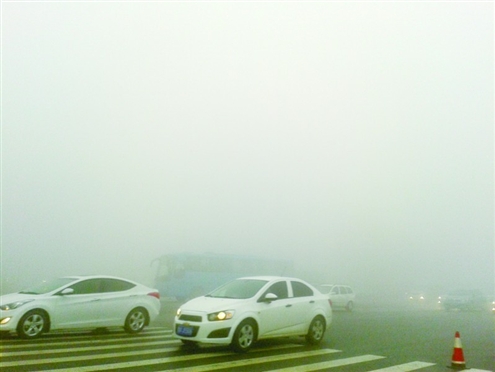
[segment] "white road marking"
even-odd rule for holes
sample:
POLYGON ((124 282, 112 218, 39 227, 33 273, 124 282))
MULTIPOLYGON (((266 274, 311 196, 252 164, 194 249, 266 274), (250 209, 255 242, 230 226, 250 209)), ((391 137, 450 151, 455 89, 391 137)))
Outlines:
MULTIPOLYGON (((209 371, 219 369, 231 368, 248 366, 249 365, 265 363, 283 360, 295 359, 321 355, 332 353, 342 352, 340 350, 328 349, 319 349, 317 350, 279 355, 255 358, 251 359, 246 359, 235 361, 231 361, 191 367, 173 369, 177 372, 194 372, 209 371)), ((292 367, 290 370, 294 370, 292 367)))
POLYGON ((42 338, 38 340, 40 342, 32 343, 26 343, 25 340, 9 340, 8 346, 3 345, 0 342, 0 350, 4 348, 13 349, 27 349, 32 350, 38 346, 41 346, 45 348, 48 346, 65 346, 74 343, 76 340, 78 345, 89 345, 109 343, 140 343, 145 339, 147 340, 161 338, 173 338, 171 331, 162 332, 157 333, 156 331, 152 336, 148 332, 145 336, 144 334, 133 337, 125 336, 127 337, 115 336, 109 333, 110 338, 101 339, 96 336, 87 335, 62 338, 65 341, 49 342, 47 340, 42 338), (9 343, 13 341, 17 344, 14 345, 9 343), (81 337, 86 340, 80 341, 81 337))
POLYGON ((412 362, 403 364, 375 370, 369 372, 404 372, 411 371, 435 365, 435 363, 434 363, 415 361, 416 362, 412 362))
MULTIPOLYGON (((67 352, 101 351, 105 350, 120 349, 124 347, 133 347, 133 344, 122 345, 104 345, 94 346, 78 347, 68 348, 46 349, 37 350, 29 351, 22 351, 6 352, 0 351, 0 358, 7 357, 25 356, 34 355, 42 355, 57 354, 67 352)), ((141 342, 137 345, 142 346, 177 345, 178 344, 177 340, 169 340, 167 341, 141 342)), ((63 344, 67 346, 67 343, 63 344)))
MULTIPOLYGON (((75 367, 62 369, 46 370, 42 372, 77 372, 100 371, 105 371, 109 369, 120 368, 138 367, 143 366, 164 363, 180 362, 199 359, 203 359, 226 356, 233 355, 232 351, 217 353, 192 354, 170 357, 158 358, 135 361, 127 362, 121 362, 95 365, 91 366, 75 367)), ((95 360, 99 358, 105 358, 110 354, 97 355, 79 357, 75 357, 47 359, 41 359, 28 364, 56 363, 77 361, 84 360, 95 360)), ((261 349, 252 351, 254 353, 269 350, 277 350, 291 348, 302 347, 301 345, 289 344, 290 345, 285 345, 261 349)), ((24 362, 13 362, 8 365, 5 363, 0 363, 0 368, 4 366, 22 366, 27 364, 24 362)), ((113 355, 119 357, 131 355, 129 353, 117 353, 113 355)), ((132 355, 140 355, 140 353, 133 353, 132 355)))
POLYGON ((382 356, 370 355, 362 355, 364 356, 359 356, 339 359, 323 362, 316 363, 297 366, 293 366, 269 371, 266 372, 307 372, 320 370, 326 368, 331 368, 349 365, 359 363, 371 361, 386 358, 382 356))

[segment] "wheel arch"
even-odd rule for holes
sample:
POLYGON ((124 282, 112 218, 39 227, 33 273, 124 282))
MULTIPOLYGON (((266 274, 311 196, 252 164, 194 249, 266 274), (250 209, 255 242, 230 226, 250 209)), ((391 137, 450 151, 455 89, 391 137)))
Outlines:
POLYGON ((260 329, 259 326, 259 322, 257 318, 253 316, 249 315, 242 318, 232 326, 230 333, 230 340, 233 337, 235 332, 241 323, 247 320, 249 320, 253 322, 255 327, 255 334, 254 341, 257 341, 259 337, 259 333, 260 329))
POLYGON ((21 324, 20 323, 22 319, 26 316, 26 314, 36 311, 43 313, 43 314, 46 318, 46 323, 44 324, 43 333, 48 333, 51 329, 51 318, 49 312, 45 308, 39 307, 33 307, 24 312, 18 319, 17 323, 15 326, 16 331, 17 331, 21 324))
POLYGON ((126 318, 127 320, 127 317, 131 312, 135 310, 140 309, 144 310, 145 318, 145 326, 149 326, 150 322, 150 313, 147 307, 141 304, 134 306, 127 312, 126 318))

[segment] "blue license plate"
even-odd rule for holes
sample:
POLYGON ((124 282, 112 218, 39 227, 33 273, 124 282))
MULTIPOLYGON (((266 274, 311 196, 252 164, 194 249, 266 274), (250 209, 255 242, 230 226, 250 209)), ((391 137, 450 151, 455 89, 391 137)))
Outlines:
POLYGON ((183 336, 191 336, 193 332, 193 328, 188 326, 179 325, 177 329, 177 334, 183 336))

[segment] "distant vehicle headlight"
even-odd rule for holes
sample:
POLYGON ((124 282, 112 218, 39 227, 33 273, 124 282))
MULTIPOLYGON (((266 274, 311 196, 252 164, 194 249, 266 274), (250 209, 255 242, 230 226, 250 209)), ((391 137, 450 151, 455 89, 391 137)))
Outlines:
POLYGON ((234 315, 234 311, 232 310, 225 310, 227 311, 222 311, 214 313, 208 314, 208 320, 211 321, 219 321, 231 319, 234 315))
POLYGON ((2 305, 0 306, 0 310, 7 311, 15 309, 23 305, 32 301, 35 301, 32 299, 28 299, 30 300, 24 300, 2 305))

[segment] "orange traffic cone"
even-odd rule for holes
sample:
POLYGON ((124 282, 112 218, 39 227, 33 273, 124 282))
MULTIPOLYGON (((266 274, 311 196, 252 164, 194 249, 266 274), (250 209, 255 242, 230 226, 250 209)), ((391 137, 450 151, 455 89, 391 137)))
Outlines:
POLYGON ((451 366, 452 369, 461 370, 465 369, 466 367, 460 336, 458 330, 455 334, 454 348, 452 357, 451 366))

